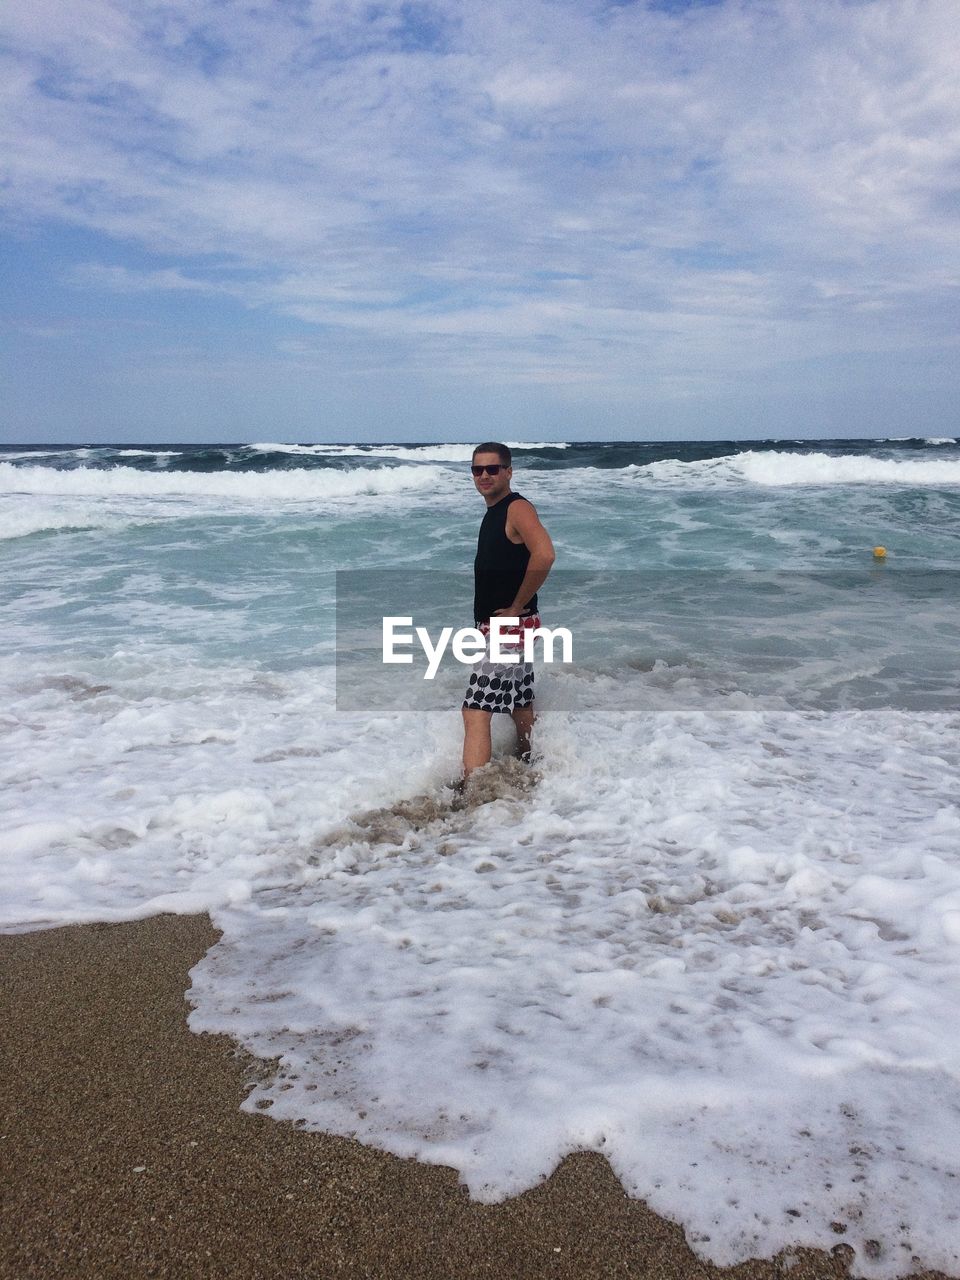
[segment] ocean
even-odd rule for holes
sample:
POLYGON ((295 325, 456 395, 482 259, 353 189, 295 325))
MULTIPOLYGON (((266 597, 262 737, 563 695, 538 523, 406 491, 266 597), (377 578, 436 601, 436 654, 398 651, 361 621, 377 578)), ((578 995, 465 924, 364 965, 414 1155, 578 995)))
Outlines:
POLYGON ((465 668, 449 662, 435 681, 379 661, 381 613, 470 626, 471 567, 483 505, 469 478, 469 444, 10 446, 0 449, 2 834, 0 926, 9 931, 207 911, 223 936, 192 973, 192 1028, 226 1033, 274 1066, 252 1085, 246 1107, 456 1169, 473 1197, 493 1202, 537 1184, 573 1149, 602 1151, 627 1191, 683 1225, 692 1247, 721 1266, 797 1244, 853 1246, 855 1274, 890 1278, 920 1264, 955 1272, 960 1264, 960 695, 960 447, 954 438, 674 443, 516 443, 513 487, 534 502, 558 553, 540 601, 544 624, 571 628, 574 662, 537 668, 539 716, 531 765, 514 760, 508 718, 495 718, 495 761, 465 794, 456 790, 465 668))

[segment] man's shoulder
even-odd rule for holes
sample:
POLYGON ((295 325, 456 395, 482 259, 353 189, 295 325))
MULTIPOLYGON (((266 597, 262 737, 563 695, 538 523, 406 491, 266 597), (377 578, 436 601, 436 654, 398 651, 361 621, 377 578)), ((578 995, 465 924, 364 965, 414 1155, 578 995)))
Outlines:
POLYGON ((536 509, 532 502, 518 494, 515 501, 511 502, 507 511, 506 525, 508 533, 512 532, 518 535, 530 535, 541 523, 536 509))
POLYGON ((509 495, 510 499, 508 514, 512 516, 515 512, 529 510, 535 512, 536 508, 532 502, 519 493, 514 492, 509 495))
POLYGON ((536 508, 529 498, 525 498, 523 493, 513 493, 511 496, 511 502, 507 508, 507 520, 515 520, 516 517, 524 518, 536 515, 536 508))

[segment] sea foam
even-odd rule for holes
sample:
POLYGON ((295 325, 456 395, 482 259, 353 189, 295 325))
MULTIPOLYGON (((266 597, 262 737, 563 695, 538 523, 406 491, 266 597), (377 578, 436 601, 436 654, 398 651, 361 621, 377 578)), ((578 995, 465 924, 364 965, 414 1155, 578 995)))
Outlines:
POLYGON ((949 761, 937 755, 948 720, 885 712, 812 715, 793 712, 779 700, 719 698, 692 675, 654 673, 631 683, 559 678, 543 715, 538 783, 518 794, 507 772, 477 808, 448 801, 357 815, 320 840, 286 887, 217 915, 225 936, 194 971, 192 1027, 228 1032, 281 1069, 255 1086, 246 1105, 315 1128, 355 1136, 401 1155, 453 1166, 478 1199, 496 1201, 541 1181, 568 1151, 590 1149, 604 1153, 629 1192, 683 1223, 696 1250, 723 1266, 799 1243, 829 1245, 840 1222, 861 1275, 893 1276, 914 1258, 952 1270, 960 1260, 960 1227, 947 1190, 960 1175, 960 1123, 954 1103, 960 1049, 960 960, 953 942, 960 876, 953 852, 960 833, 949 761))

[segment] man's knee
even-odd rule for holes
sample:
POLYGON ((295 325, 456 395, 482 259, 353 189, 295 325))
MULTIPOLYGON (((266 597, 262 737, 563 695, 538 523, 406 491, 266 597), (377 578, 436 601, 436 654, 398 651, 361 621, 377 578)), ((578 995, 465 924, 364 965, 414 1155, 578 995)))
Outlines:
POLYGON ((490 731, 492 717, 490 713, 479 709, 464 707, 462 711, 464 726, 467 731, 486 733, 490 731))

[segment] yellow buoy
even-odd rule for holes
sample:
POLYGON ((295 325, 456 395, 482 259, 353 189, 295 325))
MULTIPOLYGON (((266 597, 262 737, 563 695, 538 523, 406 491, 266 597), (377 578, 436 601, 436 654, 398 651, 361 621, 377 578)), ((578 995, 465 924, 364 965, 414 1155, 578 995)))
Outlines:
POLYGON ((887 554, 886 549, 882 546, 875 546, 873 549, 873 555, 875 559, 884 559, 887 554))

